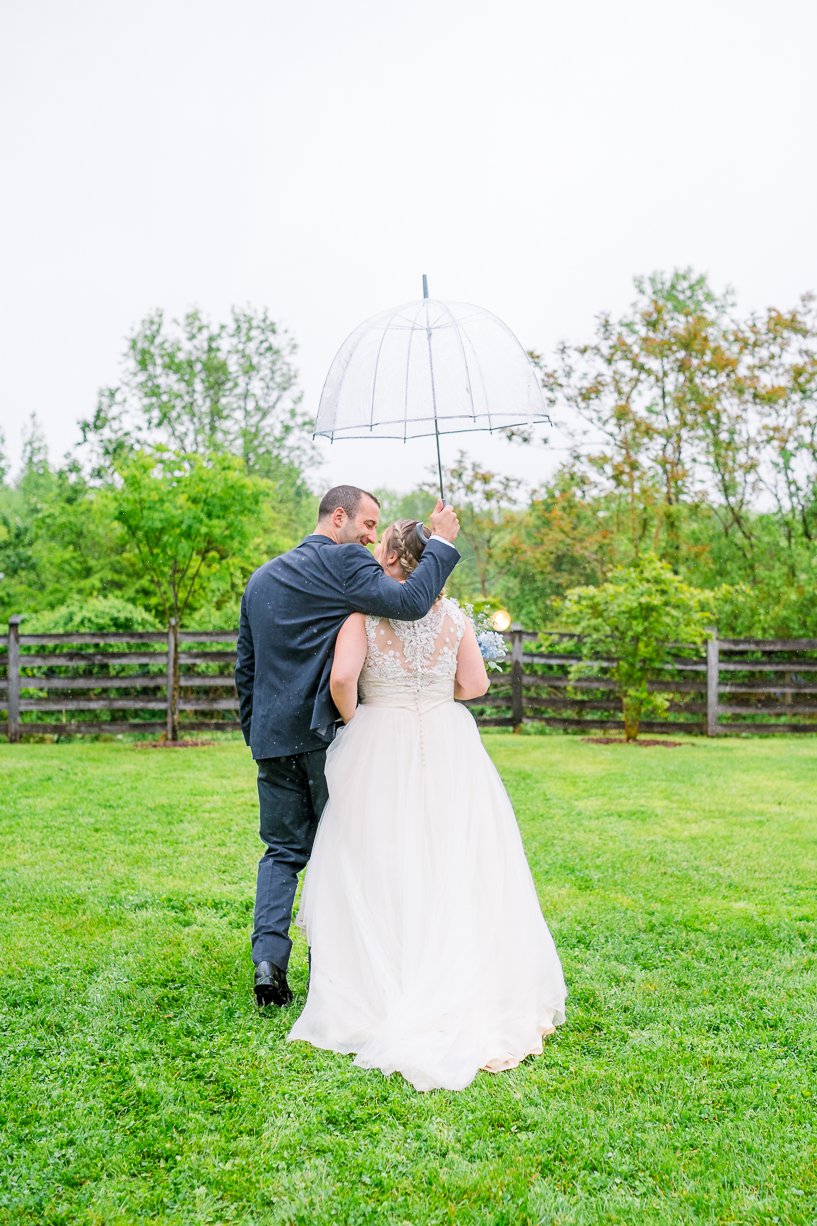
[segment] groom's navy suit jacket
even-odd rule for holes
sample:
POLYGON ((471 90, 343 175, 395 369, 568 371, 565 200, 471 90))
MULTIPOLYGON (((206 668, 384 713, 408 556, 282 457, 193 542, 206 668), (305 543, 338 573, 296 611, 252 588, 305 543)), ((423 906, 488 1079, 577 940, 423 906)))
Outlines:
POLYGON ((455 548, 443 541, 430 540, 416 569, 404 584, 388 577, 368 550, 360 544, 338 544, 327 537, 314 533, 290 551, 264 564, 251 576, 242 599, 236 670, 242 731, 255 759, 282 757, 324 748, 332 739, 338 715, 330 695, 329 680, 336 636, 346 616, 355 611, 402 620, 415 620, 425 615, 434 603, 460 556, 455 548))

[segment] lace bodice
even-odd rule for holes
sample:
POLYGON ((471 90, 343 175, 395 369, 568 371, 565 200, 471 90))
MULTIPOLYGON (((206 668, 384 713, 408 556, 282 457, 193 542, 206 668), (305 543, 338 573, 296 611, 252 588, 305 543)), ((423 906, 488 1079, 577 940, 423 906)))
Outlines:
POLYGON ((367 653, 360 679, 361 698, 365 702, 401 703, 407 701, 439 700, 453 697, 458 650, 465 627, 464 615, 456 602, 443 597, 422 619, 409 622, 366 616, 367 653))

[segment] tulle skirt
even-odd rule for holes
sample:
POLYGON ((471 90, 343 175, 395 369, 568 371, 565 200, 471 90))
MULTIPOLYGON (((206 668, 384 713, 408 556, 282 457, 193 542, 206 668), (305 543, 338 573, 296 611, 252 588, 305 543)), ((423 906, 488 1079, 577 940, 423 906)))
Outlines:
POLYGON ((297 917, 312 950, 308 1002, 288 1038, 356 1056, 356 1065, 400 1073, 419 1090, 465 1088, 480 1069, 499 1072, 542 1050, 542 1039, 564 1020, 565 987, 560 962, 540 908, 511 804, 468 710, 450 700, 425 711, 363 703, 326 755, 329 801, 321 819, 297 917))

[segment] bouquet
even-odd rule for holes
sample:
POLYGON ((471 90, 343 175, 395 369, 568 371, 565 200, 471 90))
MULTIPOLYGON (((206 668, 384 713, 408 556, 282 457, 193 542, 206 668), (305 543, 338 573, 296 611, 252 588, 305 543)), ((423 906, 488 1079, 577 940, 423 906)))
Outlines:
POLYGON ((473 627, 483 660, 488 671, 499 670, 507 655, 506 643, 503 634, 493 629, 491 624, 490 615, 485 611, 476 612, 471 604, 465 604, 460 606, 473 627))

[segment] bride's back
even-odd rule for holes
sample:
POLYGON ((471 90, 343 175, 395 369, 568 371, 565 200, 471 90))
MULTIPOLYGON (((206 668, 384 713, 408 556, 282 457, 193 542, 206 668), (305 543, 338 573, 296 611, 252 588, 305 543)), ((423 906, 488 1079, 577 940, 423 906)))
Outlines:
POLYGON ((442 597, 423 618, 412 622, 394 621, 367 615, 365 619, 367 652, 360 678, 360 692, 365 703, 392 703, 407 699, 413 703, 440 700, 453 697, 458 652, 465 625, 464 615, 456 602, 442 597))

